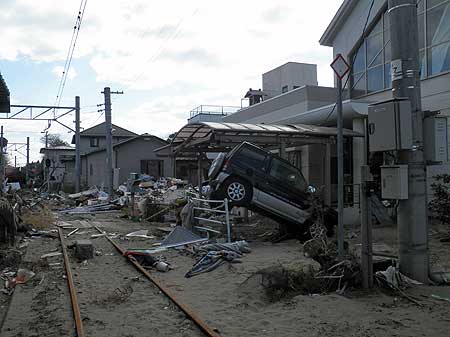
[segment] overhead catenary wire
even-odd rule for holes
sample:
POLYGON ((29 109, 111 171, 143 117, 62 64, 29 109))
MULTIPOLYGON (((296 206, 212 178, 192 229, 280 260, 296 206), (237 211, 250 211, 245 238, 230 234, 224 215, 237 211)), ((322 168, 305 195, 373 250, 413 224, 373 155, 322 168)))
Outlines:
MULTIPOLYGON (((371 4, 370 4, 368 12, 360 39, 364 39, 366 32, 371 13, 372 10, 374 5, 375 0, 372 0, 371 4)), ((329 119, 332 115, 337 106, 337 102, 336 102, 333 107, 332 109, 323 122, 320 123, 321 126, 325 124, 329 119)), ((343 86, 342 87, 341 92, 343 92, 348 83, 351 74, 349 73, 343 86)), ((352 60, 350 66, 350 71, 353 67, 354 63, 356 59, 356 53, 352 56, 352 60)))
POLYGON ((65 87, 66 82, 70 68, 74 52, 78 38, 79 33, 82 23, 86 6, 88 0, 81 0, 79 9, 75 23, 70 44, 69 45, 68 51, 61 78, 59 84, 56 98, 55 102, 55 106, 59 106, 62 98, 65 87))
MULTIPOLYGON (((150 64, 157 60, 160 55, 164 52, 169 42, 177 38, 181 32, 181 27, 188 15, 184 15, 178 22, 175 27, 174 31, 172 35, 167 35, 164 41, 153 55, 145 61, 145 64, 150 64)), ((128 81, 130 87, 134 84, 139 80, 141 79, 145 72, 145 70, 141 72, 131 80, 128 81)), ((191 17, 195 16, 199 10, 199 8, 197 8, 192 12, 191 17)))

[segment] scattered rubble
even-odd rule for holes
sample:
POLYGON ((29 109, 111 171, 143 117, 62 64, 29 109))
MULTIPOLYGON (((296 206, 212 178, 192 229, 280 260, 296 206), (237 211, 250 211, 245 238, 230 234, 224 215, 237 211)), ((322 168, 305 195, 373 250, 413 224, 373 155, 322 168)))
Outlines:
POLYGON ((83 239, 84 240, 76 240, 74 244, 75 250, 75 255, 78 260, 82 261, 86 260, 91 259, 94 257, 94 247, 91 241, 83 239))

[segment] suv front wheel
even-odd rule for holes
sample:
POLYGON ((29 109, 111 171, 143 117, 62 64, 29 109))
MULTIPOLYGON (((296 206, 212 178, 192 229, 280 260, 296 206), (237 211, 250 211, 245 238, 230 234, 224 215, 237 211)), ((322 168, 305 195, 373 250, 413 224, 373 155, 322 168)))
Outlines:
POLYGON ((236 206, 248 206, 250 202, 252 195, 252 189, 250 184, 244 180, 237 177, 232 177, 226 180, 222 188, 223 195, 230 201, 231 207, 236 206))

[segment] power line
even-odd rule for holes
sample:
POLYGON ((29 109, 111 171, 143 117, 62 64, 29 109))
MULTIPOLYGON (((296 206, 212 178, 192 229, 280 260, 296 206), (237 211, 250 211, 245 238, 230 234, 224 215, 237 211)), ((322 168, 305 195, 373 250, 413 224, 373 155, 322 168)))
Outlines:
MULTIPOLYGON (((161 45, 157 52, 152 55, 151 57, 146 60, 145 64, 150 63, 150 64, 154 62, 162 53, 166 48, 168 43, 172 40, 176 39, 180 33, 181 31, 181 26, 185 19, 186 19, 187 15, 184 15, 179 21, 175 27, 174 32, 172 35, 168 35, 161 45)), ((144 75, 145 71, 144 69, 140 74, 136 76, 133 80, 129 81, 130 85, 130 86, 138 81, 144 75)), ((192 13, 191 15, 192 17, 196 15, 199 9, 197 7, 192 13)))
POLYGON ((86 6, 88 0, 81 0, 79 9, 77 17, 75 23, 74 28, 65 63, 61 79, 59 85, 55 103, 56 106, 59 106, 62 98, 66 82, 70 68, 79 33, 83 19, 86 6))
MULTIPOLYGON (((364 39, 368 23, 374 3, 375 0, 372 0, 371 4, 369 8, 365 23, 361 37, 362 38, 364 39)), ((333 107, 329 114, 328 114, 326 118, 320 125, 324 125, 329 119, 333 113, 336 108, 337 104, 337 102, 336 102, 333 107)), ((350 73, 347 77, 342 89, 341 93, 344 91, 350 77, 350 73)), ((357 53, 355 53, 352 59, 351 66, 350 64, 350 69, 353 69, 354 61, 355 63, 357 53)), ((352 87, 350 90, 354 89, 352 87)))

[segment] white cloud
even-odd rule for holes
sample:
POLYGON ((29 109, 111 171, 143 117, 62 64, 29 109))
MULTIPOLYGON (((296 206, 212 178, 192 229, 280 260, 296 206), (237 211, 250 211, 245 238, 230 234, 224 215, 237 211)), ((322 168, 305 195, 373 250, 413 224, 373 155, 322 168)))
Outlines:
MULTIPOLYGON (((64 67, 62 66, 56 66, 52 69, 52 73, 58 78, 60 78, 63 76, 64 72, 64 67)), ((73 80, 77 75, 77 73, 73 67, 71 66, 68 71, 67 77, 69 80, 73 80)))
MULTIPOLYGON (((343 0, 321 0, 309 1, 287 0, 210 1, 204 0, 181 1, 171 0, 160 2, 144 0, 88 1, 74 56, 73 63, 80 72, 76 62, 82 57, 88 61, 96 77, 83 82, 83 90, 99 91, 98 82, 105 82, 118 89, 122 89, 129 95, 141 90, 149 93, 149 98, 136 100, 134 109, 113 112, 114 122, 136 132, 152 132, 161 137, 175 131, 185 123, 190 109, 201 104, 239 105, 241 97, 249 87, 261 88, 261 74, 288 61, 318 63, 318 79, 320 85, 334 85, 331 67, 332 50, 321 46, 318 41, 343 0), (184 83, 186 90, 175 90, 180 82, 184 83)), ((6 0, 0 15, 2 26, 2 47, 0 51, 0 58, 19 62, 24 58, 32 62, 64 62, 72 33, 79 2, 71 0, 6 0)), ((62 66, 56 66, 51 73, 61 77, 62 66)), ((78 73, 72 68, 68 75, 72 80, 78 73)))

